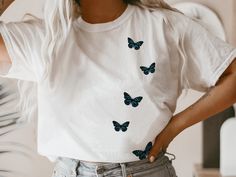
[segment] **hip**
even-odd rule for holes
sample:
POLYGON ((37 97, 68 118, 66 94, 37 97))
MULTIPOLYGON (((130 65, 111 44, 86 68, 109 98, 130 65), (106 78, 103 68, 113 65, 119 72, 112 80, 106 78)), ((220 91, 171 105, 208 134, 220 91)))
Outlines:
POLYGON ((172 161, 176 158, 174 155, 166 152, 160 152, 154 162, 150 163, 147 158, 140 160, 129 162, 120 163, 104 162, 92 162, 64 157, 59 157, 56 163, 54 168, 52 177, 177 177, 172 161), (171 159, 168 154, 173 156, 171 159))

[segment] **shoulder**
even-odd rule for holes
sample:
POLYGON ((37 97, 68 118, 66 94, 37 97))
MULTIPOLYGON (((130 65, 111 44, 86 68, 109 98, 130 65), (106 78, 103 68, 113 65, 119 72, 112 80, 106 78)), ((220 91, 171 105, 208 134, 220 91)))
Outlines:
POLYGON ((152 15, 153 19, 159 19, 163 21, 163 25, 164 25, 172 30, 180 30, 179 32, 186 29, 186 28, 189 24, 191 20, 191 18, 187 16, 182 13, 176 11, 165 9, 160 9, 150 12, 152 15))
POLYGON ((139 16, 143 16, 144 18, 145 23, 148 23, 154 27, 156 26, 161 27, 159 26, 163 27, 164 30, 169 30, 172 32, 177 33, 181 33, 185 31, 185 30, 192 20, 191 18, 178 11, 171 10, 162 8, 156 8, 140 7, 136 7, 136 13, 140 14, 139 15, 139 16))

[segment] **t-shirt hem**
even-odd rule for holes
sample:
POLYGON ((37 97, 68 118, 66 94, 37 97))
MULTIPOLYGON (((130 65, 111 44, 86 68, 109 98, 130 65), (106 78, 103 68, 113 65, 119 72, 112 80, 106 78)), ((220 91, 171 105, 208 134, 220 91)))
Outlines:
POLYGON ((39 154, 46 157, 52 162, 56 162, 59 157, 64 157, 73 159, 89 161, 98 162, 104 162, 119 163, 130 162, 140 160, 138 157, 133 154, 132 154, 129 152, 107 151, 104 151, 96 149, 94 149, 94 152, 101 157, 99 158, 87 155, 77 154, 79 155, 73 155, 53 152, 57 154, 53 154, 52 152, 49 153, 45 151, 41 150, 38 149, 38 154, 39 154))
POLYGON ((234 49, 230 54, 226 60, 222 63, 214 73, 210 79, 210 86, 215 86, 215 85, 219 78, 227 68, 233 61, 236 57, 236 49, 234 49))

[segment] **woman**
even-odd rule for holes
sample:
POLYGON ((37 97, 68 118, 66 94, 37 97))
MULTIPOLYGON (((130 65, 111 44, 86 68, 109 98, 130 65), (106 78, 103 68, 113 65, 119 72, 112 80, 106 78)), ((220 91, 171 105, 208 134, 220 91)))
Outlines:
POLYGON ((38 153, 46 156, 52 161, 58 161, 54 171, 54 176, 123 176, 162 177, 177 176, 170 160, 166 155, 166 151, 169 144, 179 133, 188 127, 209 117, 227 108, 236 102, 236 49, 208 32, 197 22, 174 9, 161 0, 82 0, 74 2, 70 0, 49 0, 45 7, 45 20, 32 20, 15 23, 1 23, 0 30, 2 36, 0 48, 1 72, 2 77, 9 77, 32 81, 36 82, 38 87, 38 153), (190 89, 207 92, 200 100, 185 110, 175 115, 176 102, 183 89, 190 89))

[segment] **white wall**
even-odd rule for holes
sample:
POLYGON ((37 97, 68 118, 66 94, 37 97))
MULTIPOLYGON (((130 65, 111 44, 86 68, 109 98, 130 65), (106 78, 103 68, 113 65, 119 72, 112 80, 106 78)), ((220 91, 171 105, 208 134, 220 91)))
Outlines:
MULTIPOLYGON (((196 163, 202 163, 202 124, 201 122, 193 126, 186 129, 175 138, 171 143, 169 147, 168 151, 175 154, 176 155, 176 159, 173 163, 176 169, 178 177, 191 177, 192 175, 193 169, 193 165, 196 163)), ((188 94, 184 97, 181 95, 178 100, 176 112, 174 113, 177 113, 183 110, 193 103, 203 95, 203 93, 191 90, 190 90, 188 94)))
POLYGON ((15 0, 15 2, 11 4, 9 8, 4 12, 0 18, 1 20, 8 21, 13 21, 20 20, 26 12, 27 13, 31 13, 39 17, 42 17, 42 9, 44 2, 44 0, 15 0))

